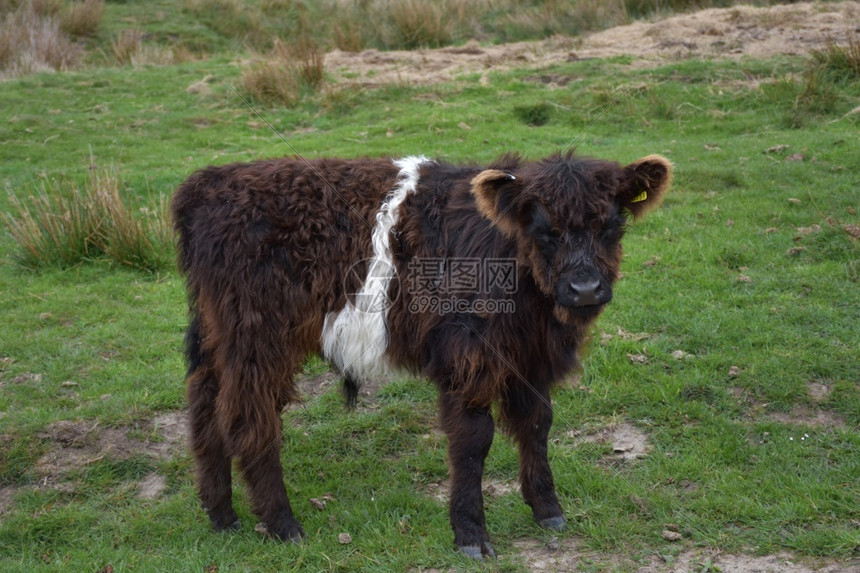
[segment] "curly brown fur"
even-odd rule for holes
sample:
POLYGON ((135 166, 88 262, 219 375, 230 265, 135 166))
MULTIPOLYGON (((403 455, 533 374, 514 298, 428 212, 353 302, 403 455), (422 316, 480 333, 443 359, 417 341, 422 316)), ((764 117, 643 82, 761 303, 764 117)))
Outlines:
MULTIPOLYGON (((192 321, 186 338, 192 449, 197 460, 200 497, 216 530, 232 526, 236 516, 231 503, 230 460, 236 457, 249 485, 254 509, 274 537, 296 541, 305 534, 289 507, 279 457, 282 407, 299 398, 292 376, 307 355, 323 350, 321 339, 367 323, 345 321, 342 330, 323 328, 345 313, 356 314, 352 294, 359 291, 384 238, 396 273, 388 285, 386 310, 370 320, 384 320, 384 360, 430 377, 439 388, 442 425, 448 437, 452 488, 450 516, 456 544, 469 556, 493 555, 484 518, 480 484, 484 460, 493 438, 492 403, 500 403, 501 425, 519 445, 521 492, 540 525, 557 529, 565 525, 547 458, 547 437, 552 421, 550 388, 576 366, 578 349, 589 327, 609 301, 619 269, 626 213, 637 217, 660 203, 671 179, 671 165, 660 156, 649 156, 627 166, 565 154, 532 163, 510 153, 485 169, 412 159, 396 165, 387 159, 279 159, 207 168, 192 175, 178 190, 171 205, 179 240, 179 266, 187 278, 192 321), (391 206, 390 232, 373 235, 383 203, 391 206), (464 290, 462 280, 477 272, 480 280, 464 290), (510 273, 489 276, 493 264, 510 273), (423 301, 445 303, 429 308, 423 301)), ((343 363, 347 404, 354 405, 360 381, 349 364, 343 363)))

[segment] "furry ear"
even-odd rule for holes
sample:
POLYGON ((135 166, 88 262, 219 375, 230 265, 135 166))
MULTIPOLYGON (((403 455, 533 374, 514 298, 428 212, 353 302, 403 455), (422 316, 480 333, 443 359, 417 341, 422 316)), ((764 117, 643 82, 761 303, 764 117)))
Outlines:
POLYGON ((488 169, 477 174, 471 181, 471 191, 475 198, 478 211, 503 233, 512 237, 516 232, 516 211, 512 206, 521 190, 520 180, 512 174, 498 169, 488 169))
POLYGON ((672 164, 665 158, 659 155, 649 155, 624 167, 624 174, 617 198, 621 207, 630 211, 634 218, 639 218, 646 212, 660 205, 666 192, 670 186, 672 178, 672 164))

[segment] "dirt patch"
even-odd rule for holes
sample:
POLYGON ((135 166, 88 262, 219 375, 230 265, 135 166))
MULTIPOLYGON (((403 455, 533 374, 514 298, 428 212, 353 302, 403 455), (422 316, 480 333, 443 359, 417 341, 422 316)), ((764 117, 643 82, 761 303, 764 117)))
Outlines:
POLYGON ((154 418, 151 425, 153 430, 161 437, 162 441, 158 442, 148 442, 148 451, 157 455, 160 459, 165 459, 185 448, 188 434, 188 419, 187 412, 183 411, 174 411, 161 414, 154 418))
MULTIPOLYGON (((578 38, 556 37, 541 41, 484 46, 471 42, 462 47, 405 51, 366 50, 358 53, 334 51, 325 56, 325 68, 338 84, 370 86, 397 83, 419 85, 453 80, 461 74, 482 73, 526 67, 538 67, 583 59, 630 55, 638 60, 632 65, 655 65, 667 60, 694 57, 762 58, 785 54, 804 54, 831 38, 838 42, 847 40, 847 34, 860 27, 860 2, 849 1, 838 3, 802 3, 764 7, 736 6, 673 16, 656 22, 637 22, 578 38)), ((560 83, 547 76, 552 84, 560 83)), ((489 82, 485 75, 481 83, 489 82)))
MULTIPOLYGON (((330 392, 343 396, 341 376, 331 371, 327 371, 315 376, 301 375, 296 377, 295 382, 303 401, 288 406, 287 411, 294 410, 302 410, 309 407, 322 396, 330 392)), ((357 412, 377 409, 378 399, 377 395, 380 389, 388 380, 383 379, 364 382, 359 389, 356 407, 357 412)))
POLYGON ((693 550, 682 553, 668 563, 659 557, 652 557, 652 563, 639 569, 639 573, 686 573, 690 571, 720 571, 724 573, 838 573, 859 572, 858 564, 838 563, 832 561, 816 563, 809 565, 798 563, 796 558, 787 553, 765 556, 733 555, 704 550, 693 550))
POLYGON ((818 382, 810 382, 808 385, 809 394, 813 401, 818 402, 824 401, 828 398, 832 391, 832 387, 818 382))
MULTIPOLYGON (((496 479, 488 479, 486 478, 482 480, 482 492, 485 499, 498 498, 513 493, 518 493, 520 490, 520 484, 516 481, 504 481, 496 479)), ((427 484, 424 489, 425 493, 433 498, 440 503, 447 504, 450 498, 450 484, 448 480, 427 484)))
MULTIPOLYGON (((795 426, 804 426, 816 429, 825 429, 843 428, 847 426, 845 420, 837 414, 819 406, 808 406, 802 405, 796 406, 787 412, 767 412, 768 404, 756 399, 748 389, 737 387, 732 387, 728 390, 737 400, 747 408, 746 419, 751 422, 759 422, 763 418, 783 424, 795 426)), ((832 387, 816 382, 809 382, 808 391, 812 401, 817 403, 825 401, 832 391, 832 387)))
POLYGON ((837 428, 846 426, 844 420, 837 415, 829 411, 818 409, 813 409, 802 406, 794 407, 790 412, 777 412, 769 414, 769 418, 784 424, 797 425, 823 429, 837 428))
POLYGON ((304 401, 304 405, 308 406, 315 401, 321 396, 331 391, 340 392, 340 388, 332 387, 341 385, 340 377, 331 371, 327 371, 315 376, 300 375, 295 378, 295 384, 304 401))
POLYGON ((607 555, 582 549, 577 538, 552 538, 548 541, 521 539, 513 542, 513 550, 517 559, 529 572, 565 572, 585 570, 613 570, 636 571, 640 573, 688 573, 694 571, 719 571, 726 573, 860 573, 859 563, 840 563, 833 560, 820 560, 806 564, 799 562, 792 554, 784 553, 766 556, 734 555, 699 549, 685 551, 674 557, 652 556, 649 564, 637 564, 627 557, 620 555, 607 555))
POLYGON ((34 469, 43 479, 43 484, 55 483, 68 473, 104 459, 123 460, 142 455, 165 460, 184 447, 187 430, 187 415, 183 412, 170 412, 158 416, 150 422, 143 423, 137 428, 103 428, 95 421, 60 421, 53 423, 37 434, 40 439, 51 441, 51 448, 36 463, 34 469), (132 433, 148 437, 129 437, 132 433))
POLYGON ((549 88, 561 88, 573 82, 580 81, 582 78, 570 75, 558 74, 540 74, 524 77, 523 81, 531 82, 545 85, 549 88))
POLYGON ((569 430, 566 437, 572 438, 575 444, 582 443, 611 444, 614 458, 621 461, 630 461, 646 455, 650 452, 651 446, 647 434, 632 424, 625 422, 620 424, 608 426, 595 431, 569 430))
POLYGON ((513 551, 517 556, 517 560, 521 562, 529 572, 567 572, 580 570, 580 565, 593 564, 592 557, 576 549, 578 544, 576 538, 559 539, 553 536, 548 542, 531 539, 521 539, 513 542, 513 551))
POLYGON ((159 498, 166 488, 167 486, 167 482, 166 477, 154 472, 144 477, 138 484, 138 498, 142 500, 153 500, 159 498))
MULTIPOLYGON (((75 421, 65 420, 52 423, 36 434, 37 438, 50 442, 49 449, 35 464, 33 469, 40 479, 33 489, 49 489, 72 493, 75 486, 64 479, 69 472, 81 469, 105 459, 120 461, 139 456, 146 456, 158 460, 168 459, 184 450, 188 428, 187 413, 183 411, 162 413, 150 421, 144 421, 133 427, 104 428, 96 421, 75 421)), ((167 487, 166 477, 152 472, 136 484, 139 499, 146 500, 158 499, 167 487)), ((25 488, 11 486, 0 488, 0 514, 8 512, 13 506, 13 497, 25 488)))
POLYGON ((25 372, 10 379, 9 382, 16 385, 23 384, 37 384, 41 383, 43 379, 43 375, 38 373, 25 372))
POLYGON ((0 516, 9 511, 8 510, 12 507, 14 495, 17 493, 18 489, 11 486, 0 488, 0 516))

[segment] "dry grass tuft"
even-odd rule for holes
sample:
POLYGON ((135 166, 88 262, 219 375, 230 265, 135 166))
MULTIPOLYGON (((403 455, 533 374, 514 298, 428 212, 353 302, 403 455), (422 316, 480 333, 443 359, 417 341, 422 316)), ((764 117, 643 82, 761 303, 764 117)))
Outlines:
POLYGON ((60 13, 60 26, 63 31, 73 37, 88 37, 93 36, 101 23, 104 9, 104 0, 84 0, 79 2, 70 2, 60 13))
POLYGON ((167 201, 164 197, 156 208, 145 207, 135 211, 121 195, 122 184, 117 170, 108 168, 100 169, 92 164, 89 179, 83 188, 74 184, 44 183, 38 193, 23 200, 10 192, 9 199, 15 214, 3 213, 2 217, 12 237, 18 246, 17 261, 22 267, 33 270, 51 266, 66 268, 105 254, 122 265, 149 271, 167 267, 172 261, 171 249, 172 239, 167 216, 167 201))
POLYGON ((362 1, 343 0, 336 2, 331 27, 331 40, 336 48, 346 51, 358 51, 370 47, 390 49, 409 49, 425 47, 438 47, 451 44, 460 39, 471 37, 475 31, 477 16, 493 9, 493 4, 498 4, 498 0, 378 0, 362 1))
POLYGON ((58 17, 65 5, 65 0, 29 0, 29 2, 17 2, 19 6, 23 4, 29 4, 36 13, 43 16, 47 16, 58 17))
POLYGON ((323 55, 318 46, 306 36, 301 36, 293 45, 276 40, 272 49, 266 54, 250 64, 242 73, 241 84, 243 90, 256 100, 268 103, 290 106, 296 104, 303 92, 315 92, 321 88, 324 80, 324 72, 323 55))
POLYGON ((42 71, 55 70, 66 70, 75 66, 83 56, 83 49, 69 38, 61 29, 56 3, 30 0, 20 3, 15 9, 0 16, 0 77, 14 77, 42 71))
POLYGON ((813 50, 810 54, 811 60, 810 64, 812 68, 829 77, 832 81, 847 82, 860 79, 860 36, 853 33, 848 36, 846 44, 841 45, 831 38, 826 40, 824 48, 817 50, 813 50))
POLYGON ((163 65, 190 60, 192 55, 186 50, 149 44, 144 42, 145 34, 139 29, 125 29, 114 36, 110 43, 110 55, 115 63, 121 66, 131 65, 135 66, 147 64, 163 65))
POLYGON ((88 205, 84 193, 76 187, 66 189, 50 184, 44 184, 39 193, 23 201, 10 192, 9 199, 16 215, 4 213, 3 218, 12 237, 19 247, 17 262, 25 268, 32 269, 48 266, 68 267, 95 255, 99 250, 96 238, 101 231, 102 221, 88 205))
POLYGON ((322 86, 324 79, 324 55, 316 43, 303 35, 297 43, 292 46, 292 52, 294 56, 295 68, 302 85, 314 91, 318 90, 322 86))
POLYGON ((110 44, 111 54, 116 63, 120 65, 131 65, 142 49, 142 44, 143 32, 137 29, 124 29, 113 37, 110 44))
POLYGON ((386 43, 390 45, 405 49, 410 49, 422 47, 438 47, 451 43, 455 23, 461 20, 457 16, 449 12, 452 2, 429 2, 425 0, 405 0, 390 2, 387 10, 389 25, 387 33, 386 43))
POLYGON ((511 10, 501 21, 501 26, 506 32, 506 36, 513 40, 556 35, 570 35, 587 31, 606 28, 629 22, 626 3, 622 0, 601 1, 597 0, 580 0, 576 2, 561 0, 549 0, 531 5, 517 6, 515 10, 511 10))
POLYGON ((253 62, 243 70, 240 83, 244 92, 257 101, 293 106, 298 100, 300 91, 294 74, 290 73, 291 61, 290 55, 279 40, 270 52, 263 57, 253 62))
POLYGON ((339 12, 335 19, 332 29, 332 40, 334 47, 340 50, 348 52, 359 52, 372 44, 366 36, 366 27, 361 24, 360 18, 360 11, 356 8, 347 8, 347 13, 339 12))
POLYGON ((115 175, 108 171, 104 171, 98 185, 94 187, 94 207, 97 212, 103 213, 106 221, 99 243, 100 249, 112 259, 122 265, 148 271, 153 271, 170 266, 173 260, 169 247, 172 242, 172 233, 168 220, 168 199, 163 195, 155 207, 141 207, 135 210, 121 196, 119 182, 115 175))

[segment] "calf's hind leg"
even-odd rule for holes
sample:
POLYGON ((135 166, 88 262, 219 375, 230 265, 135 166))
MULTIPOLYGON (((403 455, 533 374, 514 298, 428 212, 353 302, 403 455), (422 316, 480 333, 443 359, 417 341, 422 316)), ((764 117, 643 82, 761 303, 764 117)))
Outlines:
POLYGON ((187 389, 189 408, 189 434, 190 446, 196 461, 199 497, 215 531, 238 528, 240 524, 232 505, 231 459, 223 440, 217 421, 215 408, 218 389, 218 381, 208 362, 208 358, 201 348, 200 320, 195 316, 189 326, 185 341, 188 364, 187 389))
MULTIPOLYGON (((292 388, 292 382, 284 372, 290 372, 286 364, 277 363, 272 371, 263 367, 259 354, 236 352, 224 371, 230 382, 223 380, 217 400, 217 413, 227 446, 232 455, 238 458, 240 471, 248 486, 254 510, 270 535, 284 541, 298 542, 306 535, 291 509, 285 487, 280 455, 282 440, 282 424, 280 413, 292 388)), ((254 348, 259 350, 264 344, 261 337, 247 339, 255 341, 254 348)))
POLYGON ((250 489, 254 512, 261 520, 269 534, 283 541, 300 542, 306 534, 292 511, 284 485, 283 472, 280 460, 280 450, 281 440, 279 439, 261 451, 254 451, 240 457, 239 466, 250 489))
POLYGON ((196 459, 199 496, 203 507, 207 513, 215 530, 238 529, 240 524, 232 505, 231 458, 228 453, 216 422, 215 403, 217 392, 217 380, 212 372, 205 368, 200 368, 189 377, 188 391, 190 422, 190 437, 191 447, 196 459))

